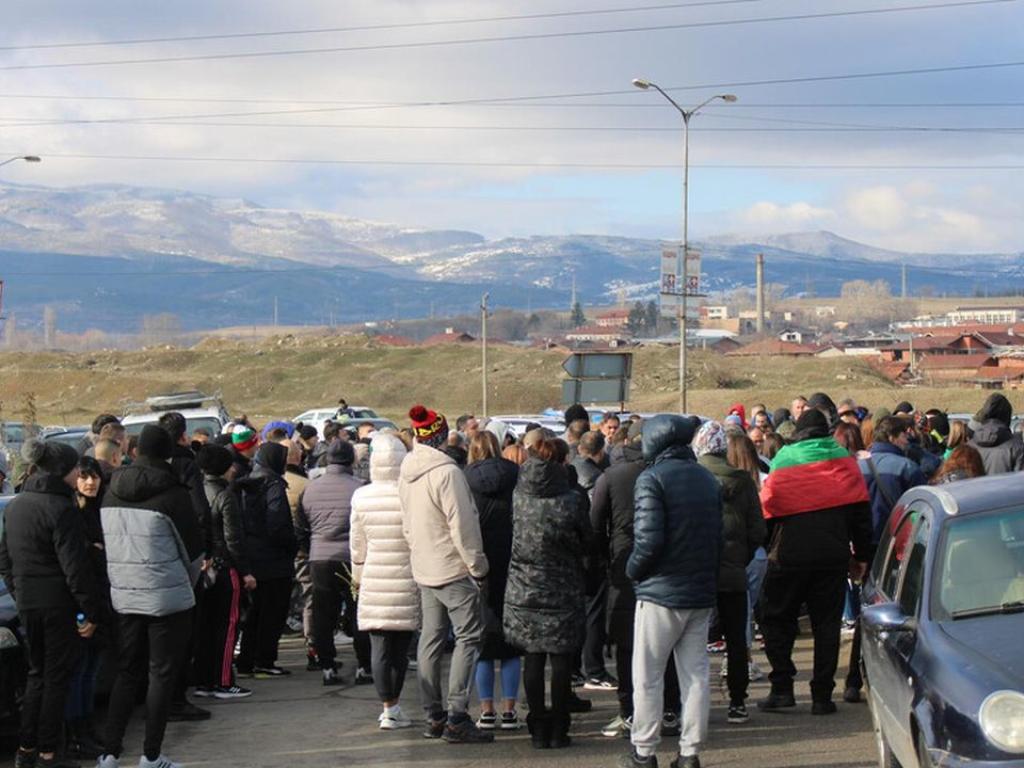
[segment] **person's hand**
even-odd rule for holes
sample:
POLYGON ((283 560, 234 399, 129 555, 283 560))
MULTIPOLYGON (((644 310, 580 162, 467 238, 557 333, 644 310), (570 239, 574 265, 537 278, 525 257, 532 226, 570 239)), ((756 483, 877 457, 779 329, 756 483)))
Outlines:
POLYGON ((201 572, 206 572, 211 566, 214 560, 211 559, 204 559, 201 566, 201 572))
POLYGON ((867 568, 867 562, 851 559, 849 566, 849 575, 852 582, 856 583, 860 583, 866 574, 867 568))
POLYGON ((84 624, 80 625, 77 629, 79 635, 84 638, 87 639, 91 638, 94 634, 96 630, 96 624, 86 621, 84 624))
POLYGON ((254 576, 250 575, 244 576, 243 580, 243 584, 244 588, 248 591, 254 591, 257 587, 257 582, 254 576))

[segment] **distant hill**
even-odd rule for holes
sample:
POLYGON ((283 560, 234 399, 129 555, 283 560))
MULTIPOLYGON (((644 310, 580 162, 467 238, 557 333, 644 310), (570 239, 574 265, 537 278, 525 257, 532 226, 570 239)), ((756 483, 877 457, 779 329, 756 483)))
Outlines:
MULTIPOLYGON (((186 329, 269 322, 276 296, 281 323, 346 322, 472 312, 486 290, 494 307, 568 306, 573 281, 583 303, 609 303, 624 293, 630 300, 655 297, 661 241, 598 235, 540 236, 491 240, 471 231, 425 229, 357 219, 333 213, 269 209, 244 200, 122 185, 98 185, 60 189, 29 186, 0 186, 0 279, 5 280, 4 313, 16 312, 19 325, 38 325, 45 305, 55 306, 62 330, 136 330, 142 314, 176 313, 186 329)), ((1024 261, 1019 254, 907 254, 866 246, 826 231, 757 237, 717 237, 693 244, 703 252, 704 290, 715 291, 753 285, 755 253, 766 254, 766 280, 783 285, 787 294, 837 295, 844 281, 885 279, 899 291, 901 264, 908 264, 911 293, 927 286, 935 294, 967 294, 996 285, 1003 289, 1024 287, 1024 261)))

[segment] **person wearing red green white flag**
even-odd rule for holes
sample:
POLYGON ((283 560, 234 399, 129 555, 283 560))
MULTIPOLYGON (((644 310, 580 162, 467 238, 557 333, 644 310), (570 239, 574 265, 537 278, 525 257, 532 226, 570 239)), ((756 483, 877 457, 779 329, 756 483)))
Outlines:
POLYGON ((782 448, 771 463, 771 470, 761 490, 762 510, 769 527, 769 563, 762 602, 765 648, 771 667, 771 693, 757 704, 761 710, 772 711, 795 706, 793 680, 796 673, 792 653, 801 604, 808 605, 814 640, 814 665, 811 684, 812 714, 825 715, 837 711, 831 698, 838 661, 841 624, 847 573, 860 578, 871 555, 872 528, 869 492, 856 460, 830 436, 828 418, 818 409, 809 409, 797 421, 792 443, 782 448))

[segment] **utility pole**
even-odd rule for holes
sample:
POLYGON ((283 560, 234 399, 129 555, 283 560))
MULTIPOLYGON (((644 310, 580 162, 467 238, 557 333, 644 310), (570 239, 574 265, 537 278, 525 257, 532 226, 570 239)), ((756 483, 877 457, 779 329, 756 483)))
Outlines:
POLYGON ((278 302, 278 298, 275 294, 273 304, 273 323, 274 327, 277 327, 279 323, 278 302))
POLYGON ((907 267, 905 261, 902 265, 901 276, 901 298, 904 302, 907 298, 908 293, 907 272, 907 267))
POLYGON ((487 349, 487 328, 488 306, 489 293, 484 293, 481 299, 480 305, 481 319, 481 340, 482 376, 482 398, 481 417, 486 417, 488 412, 488 372, 487 349))

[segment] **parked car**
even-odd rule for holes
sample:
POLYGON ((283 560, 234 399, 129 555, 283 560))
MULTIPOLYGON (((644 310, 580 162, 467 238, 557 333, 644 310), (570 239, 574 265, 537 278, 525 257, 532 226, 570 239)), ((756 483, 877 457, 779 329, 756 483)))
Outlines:
POLYGON ((387 429, 398 430, 397 424, 387 419, 379 418, 360 418, 362 419, 353 420, 343 424, 343 428, 348 432, 353 439, 357 436, 359 425, 366 423, 372 424, 377 431, 387 429))
MULTIPOLYGON (((0 577, 0 737, 12 736, 17 731, 21 701, 24 693, 27 673, 27 651, 21 631, 16 606, 4 580, 0 577)), ((4 510, 13 496, 0 496, 0 535, 2 535, 4 520, 4 510)))
POLYGON ((343 410, 336 406, 331 407, 310 409, 290 420, 294 423, 301 423, 315 427, 322 437, 324 427, 327 421, 335 421, 343 423, 373 421, 380 418, 375 410, 364 406, 350 406, 343 410))
POLYGON ((1024 654, 1021 650, 1024 633, 1024 475, 1017 473, 912 489, 899 498, 863 589, 862 656, 880 766, 970 766, 978 768, 1024 767, 1024 654))
POLYGON ((527 425, 535 423, 547 428, 560 435, 565 432, 566 426, 561 417, 557 418, 543 414, 525 415, 519 414, 517 415, 498 415, 490 418, 505 423, 517 438, 521 438, 525 433, 527 425))
POLYGON ((87 425, 83 426, 61 427, 53 427, 45 429, 42 434, 42 438, 47 441, 56 441, 70 446, 77 449, 78 445, 81 441, 90 431, 90 426, 87 425))
POLYGON ((207 395, 197 391, 182 392, 149 397, 144 402, 127 405, 121 421, 130 435, 138 435, 146 424, 155 424, 163 413, 174 411, 180 412, 186 419, 187 429, 186 434, 191 435, 196 428, 207 428, 213 436, 220 433, 224 425, 230 421, 230 417, 219 397, 215 395, 207 395))

